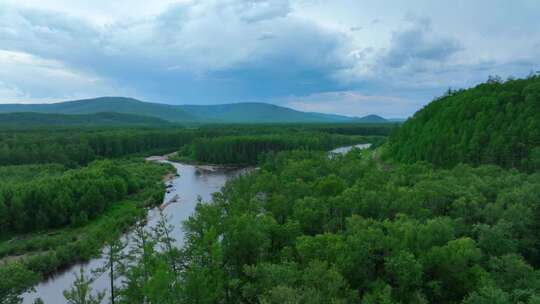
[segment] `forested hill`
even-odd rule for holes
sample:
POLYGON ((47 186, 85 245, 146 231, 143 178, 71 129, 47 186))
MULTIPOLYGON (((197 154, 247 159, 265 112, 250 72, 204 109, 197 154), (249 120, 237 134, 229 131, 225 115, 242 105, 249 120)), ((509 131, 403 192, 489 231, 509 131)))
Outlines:
POLYGON ((180 108, 171 105, 143 102, 135 99, 120 97, 100 97, 102 98, 89 99, 47 104, 0 104, 0 113, 25 112, 51 113, 60 114, 93 114, 103 112, 112 112, 147 116, 154 117, 173 122, 186 121, 191 121, 196 119, 180 108))
POLYGON ((0 114, 0 126, 5 127, 28 127, 51 126, 161 126, 172 125, 167 121, 153 117, 138 115, 108 112, 102 113, 73 115, 45 113, 26 112, 18 113, 4 113, 0 114))
POLYGON ((482 164, 496 164, 506 168, 516 168, 531 172, 540 170, 540 76, 532 76, 526 79, 501 81, 493 78, 471 89, 450 92, 427 105, 394 132, 389 141, 387 155, 404 162, 429 161, 437 166, 450 167, 459 163, 482 164))
POLYGON ((132 98, 116 97, 100 97, 102 98, 89 99, 49 104, 0 104, 0 113, 25 112, 30 112, 64 114, 89 114, 103 112, 111 112, 150 116, 177 123, 334 123, 338 122, 349 123, 383 123, 387 122, 384 118, 374 115, 359 118, 338 115, 297 111, 289 108, 263 103, 242 103, 211 105, 173 105, 144 102, 132 98))
POLYGON ((179 106, 184 110, 202 121, 211 122, 235 123, 304 123, 325 122, 329 123, 340 122, 381 123, 387 122, 384 118, 375 115, 371 115, 359 118, 339 115, 297 111, 286 107, 263 103, 237 103, 233 104, 209 105, 185 105, 179 106))
POLYGON ((371 114, 373 115, 369 115, 359 118, 355 118, 355 122, 366 123, 386 123, 390 122, 390 121, 378 115, 375 115, 371 114))

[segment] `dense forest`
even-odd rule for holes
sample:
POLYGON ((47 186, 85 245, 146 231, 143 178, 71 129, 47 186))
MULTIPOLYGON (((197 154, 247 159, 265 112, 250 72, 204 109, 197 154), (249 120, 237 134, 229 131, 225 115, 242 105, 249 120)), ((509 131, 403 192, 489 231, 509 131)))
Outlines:
MULTIPOLYGON (((109 244, 108 267, 122 278, 121 283, 111 274, 112 303, 354 303, 371 304, 386 303, 539 304, 540 296, 540 77, 532 76, 526 79, 502 81, 496 77, 471 89, 448 92, 419 111, 403 125, 306 124, 260 125, 208 125, 195 128, 57 130, 46 135, 38 131, 2 132, 0 149, 6 149, 0 170, 0 227, 9 242, 0 242, 0 259, 30 252, 40 253, 0 267, 0 275, 11 278, 0 284, 0 294, 14 300, 36 280, 35 274, 50 273, 66 260, 90 258, 103 243, 109 244), (175 159, 200 163, 256 165, 259 169, 233 179, 208 202, 200 201, 190 219, 182 224, 185 234, 182 247, 176 247, 170 233, 172 224, 163 217, 151 231, 136 224, 129 253, 120 256, 121 241, 111 241, 104 229, 119 232, 143 217, 140 206, 148 194, 157 201, 164 191, 157 178, 168 168, 125 157, 157 150, 178 152, 175 159), (371 150, 355 149, 344 155, 326 153, 334 147, 371 142, 371 150), (33 152, 60 149, 68 156, 59 160, 55 153, 33 152), (30 232, 31 238, 15 239, 22 232, 30 232), (51 235, 40 233, 52 229, 61 232, 51 235), (27 155, 27 159, 14 155, 14 151, 27 155), (74 235, 86 235, 85 243, 74 235)), ((89 292, 91 280, 81 272, 63 295, 72 303, 99 303, 106 295, 89 292)))
POLYGON ((507 168, 517 168, 530 172, 540 169, 540 76, 536 75, 525 79, 512 79, 505 81, 493 76, 489 81, 467 90, 449 91, 442 97, 429 104, 417 113, 397 130, 391 138, 387 155, 403 162, 411 163, 423 160, 431 162, 437 166, 449 168, 459 163, 482 164, 495 164, 507 168))
POLYGON ((388 136, 399 125, 394 123, 386 123, 382 124, 372 123, 365 124, 351 123, 328 124, 319 123, 301 124, 297 123, 281 124, 264 124, 215 124, 203 125, 199 127, 198 132, 207 137, 231 135, 244 135, 267 134, 283 134, 299 132, 317 132, 337 134, 348 135, 377 136, 388 136))
POLYGON ((18 295, 27 290, 41 278, 58 270, 75 261, 88 259, 99 254, 103 245, 116 238, 124 231, 146 215, 145 207, 163 202, 164 186, 161 181, 163 175, 171 172, 171 167, 163 164, 147 163, 140 159, 113 160, 95 161, 84 168, 70 169, 58 164, 6 166, 0 168, 0 278, 0 303, 19 303, 18 295))
POLYGON ((158 118, 138 115, 117 113, 111 112, 88 114, 71 115, 46 113, 22 112, 14 113, 0 113, 0 127, 7 129, 36 128, 40 127, 75 126, 86 126, 116 127, 137 126, 141 127, 148 126, 158 127, 161 126, 174 125, 158 118))
POLYGON ((268 155, 258 171, 230 182, 214 199, 212 203, 198 205, 196 212, 184 225, 186 232, 186 247, 160 251, 156 249, 163 240, 148 234, 146 243, 151 247, 141 247, 132 259, 139 262, 126 269, 126 282, 119 290, 118 303, 411 303, 537 303, 540 299, 540 233, 540 175, 522 173, 489 165, 474 168, 468 165, 460 165, 449 170, 435 169, 426 163, 386 165, 358 149, 344 156, 329 158, 325 153, 301 151, 268 155))
MULTIPOLYGON (((20 129, 0 131, 0 166, 7 165, 58 163, 73 167, 86 164, 96 159, 115 158, 140 153, 163 153, 175 151, 193 143, 196 138, 197 151, 202 151, 201 144, 218 144, 222 139, 211 140, 227 136, 241 136, 252 135, 251 139, 242 140, 246 144, 237 147, 243 149, 249 141, 257 145, 262 141, 269 140, 276 141, 274 135, 280 135, 279 141, 286 143, 287 149, 304 147, 315 149, 325 149, 342 143, 355 141, 339 135, 385 136, 389 134, 394 127, 390 124, 384 125, 359 125, 345 124, 323 125, 319 124, 309 125, 258 125, 208 126, 196 129, 187 129, 175 127, 167 128, 94 128, 87 127, 73 128, 66 127, 57 129, 20 129), (252 137, 265 136, 263 140, 252 137), (307 138, 300 139, 300 133, 307 138)), ((195 147, 191 146, 185 148, 189 155, 195 147)), ((257 158, 251 155, 247 162, 251 162, 257 158)), ((369 141, 380 141, 380 138, 372 137, 369 141)), ((201 156, 200 160, 207 161, 208 156, 201 156)), ((280 149, 285 148, 283 143, 280 149)), ((367 139, 357 138, 362 141, 367 139)), ((232 152, 242 152, 242 150, 232 152)))
MULTIPOLYGON (((340 135, 338 124, 329 132, 320 131, 332 125, 302 126, 287 127, 274 125, 215 128, 210 126, 194 129, 174 127, 125 127, 117 126, 110 128, 82 125, 77 127, 69 126, 46 128, 15 128, 0 131, 0 276, 5 277, 0 284, 0 303, 19 303, 21 294, 42 278, 78 260, 86 260, 99 254, 103 245, 111 243, 121 233, 145 216, 145 207, 162 202, 165 189, 161 177, 172 170, 170 166, 147 162, 137 156, 176 151, 190 151, 189 156, 205 162, 212 161, 218 163, 255 163, 264 153, 295 149, 312 150, 327 150, 340 145, 370 141, 381 141, 381 137, 340 135), (239 135, 251 127, 255 127, 246 135, 239 135)), ((351 133, 359 132, 378 135, 381 129, 389 131, 391 127, 356 127, 352 125, 343 126, 351 133)))
POLYGON ((86 164, 95 159, 118 157, 138 153, 156 151, 172 151, 192 141, 196 134, 191 130, 172 128, 154 128, 150 129, 132 128, 123 128, 110 130, 100 129, 82 129, 67 128, 58 130, 36 130, 10 131, 0 132, 0 165, 36 164, 41 163, 58 163, 73 166, 86 164))
POLYGON ((256 164, 259 159, 264 153, 273 152, 277 152, 285 150, 330 150, 337 147, 347 145, 363 142, 368 142, 374 139, 358 136, 347 136, 335 134, 298 132, 293 134, 267 135, 235 136, 223 136, 207 138, 198 138, 190 145, 181 150, 181 154, 198 162, 217 164, 256 164))
POLYGON ((185 151, 205 156, 200 160, 217 162, 235 160, 239 150, 241 155, 258 155, 259 170, 233 180, 208 203, 199 203, 193 216, 185 224, 185 245, 181 248, 162 245, 167 240, 151 233, 142 236, 150 246, 140 246, 130 260, 138 261, 125 269, 126 282, 118 287, 117 303, 459 303, 467 304, 505 303, 540 304, 540 174, 534 156, 539 147, 537 77, 527 79, 502 81, 493 79, 472 89, 449 93, 426 107, 393 133, 390 142, 371 151, 354 150, 343 156, 305 150, 260 154, 266 145, 275 145, 281 135, 256 136, 235 134, 240 129, 207 131, 221 132, 221 136, 196 139, 185 151), (495 150, 500 152, 498 159, 490 158, 495 150), (486 141, 476 142, 478 135, 486 141), (249 141, 250 148, 242 147, 249 141))
MULTIPOLYGON (((110 161, 96 161, 84 168, 71 170, 59 174, 48 168, 35 168, 35 166, 19 167, 15 174, 9 175, 10 179, 3 178, 0 188, 0 234, 11 232, 27 232, 70 225, 81 226, 101 214, 112 204, 123 199, 141 189, 141 178, 137 178, 128 170, 129 166, 110 161), (43 169, 50 171, 46 176, 35 178, 27 182, 21 182, 19 175, 27 175, 27 171, 38 171, 40 175, 45 175, 43 169)), ((0 172, 11 169, 0 167, 0 172)))

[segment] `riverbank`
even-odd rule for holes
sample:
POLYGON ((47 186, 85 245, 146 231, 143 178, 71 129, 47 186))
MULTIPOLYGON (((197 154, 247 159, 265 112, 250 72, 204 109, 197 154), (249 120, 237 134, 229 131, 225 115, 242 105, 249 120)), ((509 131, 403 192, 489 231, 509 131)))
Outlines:
MULTIPOLYGON (((21 271, 29 271, 46 280, 55 276, 77 262, 85 261, 97 256, 107 241, 116 239, 134 224, 145 217, 147 213, 147 209, 161 203, 164 191, 164 185, 161 180, 163 176, 171 173, 174 168, 168 165, 156 165, 152 165, 153 170, 144 170, 146 175, 139 182, 142 187, 138 192, 121 201, 115 202, 101 214, 81 227, 67 227, 25 234, 12 235, 10 239, 0 242, 0 268, 11 269, 14 263, 20 265, 21 271)), ((21 282, 11 281, 16 279, 16 273, 13 277, 1 278, 5 281, 0 287, 0 295, 7 293, 10 287, 21 282)), ((139 170, 151 165, 147 164, 144 166, 133 163, 127 163, 126 171, 136 166, 141 166, 139 170)), ((34 282, 23 282, 30 287, 34 282)))
MULTIPOLYGON (((179 163, 169 162, 180 174, 176 176, 166 184, 168 190, 162 200, 163 204, 158 208, 153 208, 148 211, 145 217, 145 229, 152 230, 161 218, 161 212, 173 229, 170 234, 175 246, 182 247, 185 237, 182 223, 189 219, 200 202, 209 202, 212 198, 212 194, 219 191, 229 179, 250 171, 246 169, 231 171, 222 171, 202 173, 197 173, 198 169, 194 166, 179 163), (172 200, 176 203, 166 204, 172 200)), ((25 304, 31 304, 37 297, 41 297, 44 302, 61 304, 66 302, 61 292, 73 283, 73 273, 79 271, 79 267, 84 267, 86 273, 91 275, 93 270, 102 267, 105 262, 102 258, 93 258, 87 262, 73 265, 68 269, 56 275, 49 280, 36 285, 34 292, 28 292, 23 295, 25 304)), ((107 272, 102 275, 94 278, 92 288, 96 291, 107 291, 111 290, 107 272)), ((126 240, 130 239, 129 231, 122 238, 126 240)), ((153 158, 160 162, 164 161, 153 158)))
MULTIPOLYGON (((168 163, 174 167, 179 174, 166 182, 166 191, 160 207, 152 209, 145 215, 145 228, 150 229, 155 226, 161 217, 161 212, 172 226, 171 236, 176 246, 180 247, 184 246, 184 229, 182 223, 189 219, 200 202, 208 202, 212 200, 212 193, 219 192, 228 179, 253 171, 251 167, 237 170, 224 170, 220 167, 208 166, 211 170, 204 167, 172 162, 169 161, 170 156, 155 156, 146 158, 147 162, 168 163)), ((104 260, 99 258, 93 258, 85 263, 75 264, 54 276, 49 280, 36 285, 34 292, 24 294, 24 304, 32 304, 35 298, 40 297, 47 303, 66 303, 61 291, 73 283, 73 272, 78 271, 79 267, 84 267, 86 272, 91 274, 92 270, 103 266, 104 260)), ((92 289, 107 292, 111 286, 107 278, 107 273, 96 278, 92 285, 92 289)), ((123 238, 129 239, 129 232, 123 238)), ((124 230, 129 230, 129 226, 124 230)))
MULTIPOLYGON (((205 162, 198 161, 192 158, 187 156, 181 155, 178 152, 169 154, 166 160, 193 166, 197 168, 198 173, 202 174, 205 173, 212 173, 226 171, 233 171, 248 167, 253 166, 253 164, 216 164, 205 162)), ((158 158, 153 156, 151 160, 155 160, 158 158)))

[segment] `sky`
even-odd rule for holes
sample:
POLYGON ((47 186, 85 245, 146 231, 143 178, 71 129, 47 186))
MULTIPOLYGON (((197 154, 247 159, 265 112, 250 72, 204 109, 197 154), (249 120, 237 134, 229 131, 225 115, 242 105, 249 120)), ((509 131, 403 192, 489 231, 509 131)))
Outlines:
POLYGON ((147 101, 174 104, 207 104, 245 102, 267 102, 300 110, 356 116, 378 114, 387 117, 407 117, 450 88, 466 88, 487 80, 488 76, 523 77, 540 69, 540 0, 456 0, 452 1, 432 0, 391 1, 387 0, 156 0, 99 0, 87 1, 65 0, 0 0, 0 103, 43 103, 103 96, 127 96, 147 101))

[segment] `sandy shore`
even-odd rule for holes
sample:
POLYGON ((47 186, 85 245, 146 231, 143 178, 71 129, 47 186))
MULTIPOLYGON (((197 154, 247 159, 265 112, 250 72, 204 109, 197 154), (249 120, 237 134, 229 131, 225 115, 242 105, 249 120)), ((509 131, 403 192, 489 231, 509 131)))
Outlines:
POLYGON ((160 156, 158 155, 152 156, 150 156, 144 159, 147 161, 168 161, 170 157, 177 153, 178 152, 174 152, 160 156))
POLYGON ((147 161, 164 161, 168 160, 168 157, 166 156, 151 156, 144 159, 147 161))

